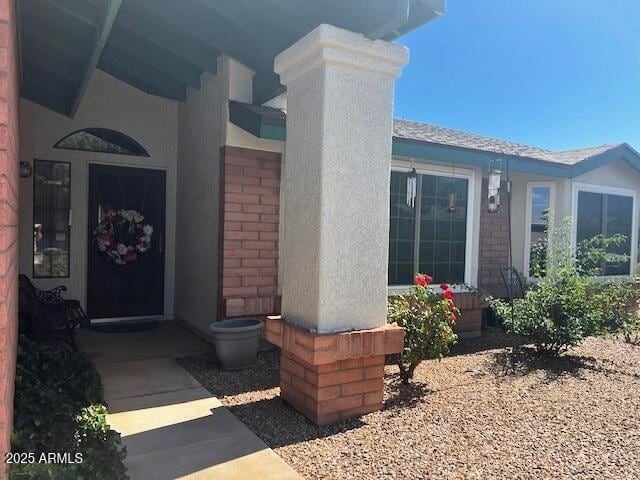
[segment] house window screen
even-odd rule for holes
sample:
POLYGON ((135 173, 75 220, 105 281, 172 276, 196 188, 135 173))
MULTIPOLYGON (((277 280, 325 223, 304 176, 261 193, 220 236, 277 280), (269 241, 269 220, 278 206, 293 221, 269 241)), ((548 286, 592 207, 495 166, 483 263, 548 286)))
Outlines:
POLYGON ((414 276, 417 272, 426 273, 434 277, 434 282, 464 283, 465 277, 466 243, 467 233, 468 179, 422 174, 418 176, 418 200, 413 208, 407 205, 406 196, 407 173, 391 172, 390 244, 389 257, 389 285, 412 285, 414 276), (455 200, 452 205, 452 193, 455 200))
POLYGON ((37 278, 69 277, 70 229, 70 163, 36 160, 34 164, 34 204, 33 219, 34 223, 33 242, 33 276, 37 278))
POLYGON ((607 252, 611 255, 611 261, 604 264, 601 271, 601 275, 630 275, 630 261, 615 261, 621 255, 631 256, 632 223, 633 215, 633 198, 629 196, 615 195, 583 191, 578 191, 578 198, 576 238, 577 245, 598 235, 602 235, 606 238, 619 234, 625 236, 625 241, 620 245, 610 247, 607 252))

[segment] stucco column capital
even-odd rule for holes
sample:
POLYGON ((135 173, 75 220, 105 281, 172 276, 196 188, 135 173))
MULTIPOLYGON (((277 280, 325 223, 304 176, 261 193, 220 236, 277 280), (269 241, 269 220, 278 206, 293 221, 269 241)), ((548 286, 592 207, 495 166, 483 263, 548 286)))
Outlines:
POLYGON ((373 74, 393 79, 399 76, 402 68, 409 61, 409 50, 404 46, 380 40, 371 40, 359 34, 327 24, 321 24, 290 47, 275 57, 274 69, 280 76, 281 83, 286 86, 290 84, 313 69, 327 65, 334 65, 346 68, 365 70, 373 74))

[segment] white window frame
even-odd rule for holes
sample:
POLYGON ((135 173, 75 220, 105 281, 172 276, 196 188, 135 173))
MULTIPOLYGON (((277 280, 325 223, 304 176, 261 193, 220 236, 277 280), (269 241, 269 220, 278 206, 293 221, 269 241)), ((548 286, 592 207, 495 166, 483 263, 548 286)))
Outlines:
MULTIPOLYGON (((626 276, 633 275, 637 263, 638 249, 638 216, 637 212, 638 204, 637 190, 578 182, 574 182, 572 186, 571 248, 575 254, 576 249, 577 239, 577 230, 578 196, 579 192, 587 192, 632 197, 632 226, 631 241, 630 264, 630 271, 626 276)), ((608 275, 596 277, 602 279, 623 277, 626 275, 608 275)))
POLYGON ((530 279, 535 279, 530 274, 530 264, 531 230, 532 215, 531 211, 532 207, 532 194, 534 188, 543 187, 547 187, 550 189, 549 198, 549 207, 551 223, 552 225, 555 218, 555 182, 551 181, 537 181, 535 182, 527 182, 526 187, 526 200, 525 225, 524 248, 524 275, 530 279))
MULTIPOLYGON (((475 184, 476 172, 472 169, 441 165, 416 163, 409 161, 393 158, 391 162, 391 171, 408 173, 415 167, 417 174, 466 179, 468 187, 467 196, 467 213, 465 247, 465 261, 464 284, 455 284, 451 285, 451 290, 455 293, 461 293, 469 290, 465 285, 472 283, 473 235, 475 219, 475 184)), ((401 294, 407 291, 413 285, 388 285, 388 295, 401 294)), ((439 288, 439 284, 432 287, 439 288)), ((422 272, 428 274, 430 272, 422 272)))

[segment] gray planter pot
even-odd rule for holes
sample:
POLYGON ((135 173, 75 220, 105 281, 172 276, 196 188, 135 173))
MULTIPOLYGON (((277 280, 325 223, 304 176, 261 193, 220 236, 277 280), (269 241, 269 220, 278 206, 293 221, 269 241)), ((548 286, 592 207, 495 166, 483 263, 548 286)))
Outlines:
POLYGON ((249 368, 255 363, 260 339, 263 326, 263 322, 258 319, 230 319, 210 324, 209 329, 213 337, 217 355, 222 365, 225 370, 239 370, 249 368))

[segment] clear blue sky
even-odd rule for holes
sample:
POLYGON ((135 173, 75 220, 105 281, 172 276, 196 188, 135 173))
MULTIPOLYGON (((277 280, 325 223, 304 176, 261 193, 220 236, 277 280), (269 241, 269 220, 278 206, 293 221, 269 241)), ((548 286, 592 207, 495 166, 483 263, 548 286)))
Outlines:
POLYGON ((395 112, 397 116, 556 150, 625 142, 640 150, 640 0, 447 0, 446 14, 399 40, 411 50, 411 61, 396 84, 395 112))

